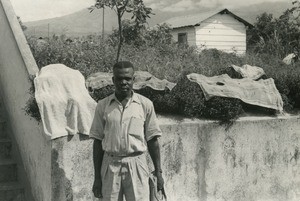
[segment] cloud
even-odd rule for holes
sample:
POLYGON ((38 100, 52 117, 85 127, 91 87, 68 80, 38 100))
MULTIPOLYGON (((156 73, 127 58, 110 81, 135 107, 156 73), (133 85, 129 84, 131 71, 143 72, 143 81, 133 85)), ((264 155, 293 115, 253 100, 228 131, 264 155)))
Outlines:
MULTIPOLYGON (((22 21, 29 21, 57 17, 64 15, 70 14, 82 9, 86 8, 94 4, 96 0, 31 0, 10 0, 12 4, 17 15, 21 17, 22 21)), ((145 5, 151 7, 152 9, 156 9, 164 11, 178 12, 183 11, 187 11, 204 8, 230 8, 258 3, 261 3, 267 1, 275 2, 282 1, 293 1, 291 0, 254 0, 250 1, 232 0, 144 0, 145 5)))
MULTIPOLYGON (((177 0, 173 1, 167 0, 162 1, 158 0, 148 0, 146 1, 151 1, 150 7, 154 9, 158 9, 163 11, 174 12, 187 11, 204 8, 213 8, 217 9, 222 8, 234 8, 242 6, 244 6, 252 4, 262 3, 267 1, 276 3, 280 1, 283 2, 288 0, 254 0, 250 1, 232 0, 177 0)), ((287 1, 291 1, 293 0, 289 0, 287 1)))
POLYGON ((221 1, 217 0, 211 0, 207 1, 209 0, 204 0, 196 3, 197 5, 197 6, 212 8, 221 7, 224 5, 222 5, 223 3, 221 1))
POLYGON ((40 0, 11 0, 11 2, 14 8, 16 15, 20 16, 23 22, 24 21, 29 21, 50 18, 57 17, 73 13, 84 8, 86 8, 94 4, 96 0, 76 0, 76 4, 74 0, 40 0))
POLYGON ((175 1, 169 0, 160 1, 158 0, 150 0, 151 2, 150 7, 154 9, 160 9, 160 10, 164 8, 170 6, 168 5, 172 5, 174 3, 178 2, 178 0, 173 0, 175 1))
POLYGON ((174 4, 172 4, 168 6, 163 8, 162 11, 175 12, 186 11, 191 10, 195 8, 196 5, 197 7, 197 1, 189 0, 181 0, 174 4))
POLYGON ((144 0, 143 2, 148 5, 153 3, 157 1, 155 0, 144 0))

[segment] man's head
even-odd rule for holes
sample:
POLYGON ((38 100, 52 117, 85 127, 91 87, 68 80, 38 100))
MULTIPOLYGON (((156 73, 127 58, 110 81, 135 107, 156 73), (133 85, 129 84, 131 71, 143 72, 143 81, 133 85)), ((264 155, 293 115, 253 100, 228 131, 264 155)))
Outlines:
POLYGON ((132 63, 128 61, 118 61, 113 67, 113 77, 112 79, 115 86, 115 91, 117 96, 118 95, 124 97, 130 96, 132 91, 134 79, 134 68, 132 63))

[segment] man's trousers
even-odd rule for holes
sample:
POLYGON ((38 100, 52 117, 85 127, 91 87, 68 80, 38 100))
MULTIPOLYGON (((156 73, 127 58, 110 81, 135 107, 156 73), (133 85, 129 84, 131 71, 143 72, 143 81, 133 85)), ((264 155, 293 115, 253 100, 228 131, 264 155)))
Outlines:
POLYGON ((123 201, 123 197, 125 197, 126 201, 149 201, 149 171, 145 152, 134 156, 116 156, 105 153, 104 156, 101 169, 102 187, 102 191, 103 199, 100 201, 123 201))

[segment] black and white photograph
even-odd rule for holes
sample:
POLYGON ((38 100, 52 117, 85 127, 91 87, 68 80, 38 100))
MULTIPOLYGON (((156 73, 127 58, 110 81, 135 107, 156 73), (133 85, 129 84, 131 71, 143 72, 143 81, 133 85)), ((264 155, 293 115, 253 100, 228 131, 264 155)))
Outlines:
POLYGON ((64 0, 0 0, 0 201, 300 201, 300 0, 64 0))

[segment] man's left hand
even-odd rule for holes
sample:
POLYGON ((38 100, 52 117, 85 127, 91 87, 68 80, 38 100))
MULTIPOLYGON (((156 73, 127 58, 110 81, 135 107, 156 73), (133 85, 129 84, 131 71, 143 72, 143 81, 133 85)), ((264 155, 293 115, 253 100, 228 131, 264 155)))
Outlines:
POLYGON ((156 172, 157 180, 157 189, 158 191, 163 190, 164 186, 164 180, 162 176, 162 173, 160 172, 156 172))

